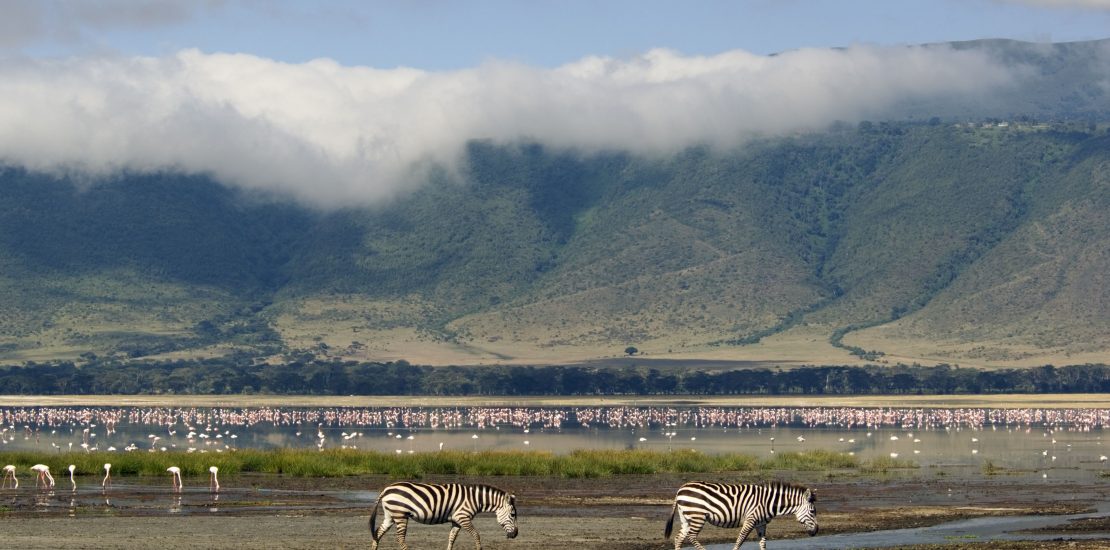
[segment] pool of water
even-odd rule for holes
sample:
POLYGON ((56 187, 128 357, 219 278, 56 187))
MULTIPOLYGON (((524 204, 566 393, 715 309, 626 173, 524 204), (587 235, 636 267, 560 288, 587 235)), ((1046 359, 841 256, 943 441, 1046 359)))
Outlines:
MULTIPOLYGON (((1061 526, 1075 520, 1105 517, 1110 511, 1110 504, 1100 503, 1096 512, 1066 515, 1035 515, 979 518, 955 521, 927 527, 876 531, 860 533, 852 533, 768 542, 777 550, 805 549, 879 548, 905 545, 928 544, 949 544, 962 541, 973 542, 1019 540, 1053 540, 1063 538, 1060 534, 1017 533, 1022 531, 1061 526)), ((1074 540, 1093 539, 1104 540, 1106 535, 1102 533, 1085 534, 1081 533, 1069 533, 1065 538, 1074 540)), ((732 544, 705 545, 710 550, 724 550, 733 548, 732 544)), ((784 517, 779 520, 789 520, 792 518, 784 517)))

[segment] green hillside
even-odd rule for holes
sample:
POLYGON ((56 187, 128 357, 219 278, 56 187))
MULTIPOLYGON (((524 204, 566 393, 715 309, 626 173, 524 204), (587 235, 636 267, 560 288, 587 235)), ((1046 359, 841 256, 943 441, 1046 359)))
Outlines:
MULTIPOLYGON (((731 152, 695 148, 668 159, 552 151, 537 145, 472 144, 462 179, 440 175, 414 193, 385 206, 320 213, 269 198, 246 196, 202 178, 167 175, 128 176, 92 185, 7 168, 0 176, 0 242, 4 314, 0 322, 0 348, 6 360, 112 354, 216 354, 243 347, 267 353, 309 348, 352 357, 418 357, 422 347, 445 362, 529 361, 614 355, 630 344, 655 356, 692 354, 719 357, 781 354, 775 340, 803 333, 823 353, 841 354, 829 342, 913 358, 1007 364, 1053 357, 1104 358, 1110 348, 1107 292, 1110 141, 1104 126, 1017 123, 987 128, 977 125, 888 123, 764 141, 731 152)), ((807 357, 805 349, 781 358, 807 357)))
POLYGON ((898 121, 837 124, 827 131, 753 140, 732 151, 696 146, 668 157, 646 158, 619 151, 556 150, 536 143, 470 142, 460 171, 436 171, 410 193, 385 204, 320 212, 280 198, 239 191, 203 176, 168 173, 121 174, 109 179, 39 173, 12 166, 0 168, 0 362, 96 356, 219 356, 238 349, 264 356, 306 350, 319 355, 429 363, 557 363, 620 356, 629 345, 653 357, 842 363, 860 360, 947 362, 982 365, 1110 362, 1110 145, 1109 41, 1047 45, 984 41, 958 44, 1025 67, 1022 84, 978 102, 915 104, 898 121))

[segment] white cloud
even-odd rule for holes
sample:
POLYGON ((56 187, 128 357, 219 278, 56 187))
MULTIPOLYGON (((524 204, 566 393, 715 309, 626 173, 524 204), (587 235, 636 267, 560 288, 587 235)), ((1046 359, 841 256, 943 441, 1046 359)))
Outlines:
POLYGON ((102 176, 123 169, 146 171, 169 169, 208 174, 230 184, 285 193, 324 206, 371 202, 389 197, 421 181, 414 169, 432 162, 454 167, 468 139, 490 139, 500 142, 531 138, 552 146, 588 150, 623 149, 645 154, 672 152, 696 143, 732 148, 750 137, 819 128, 839 119, 849 121, 886 116, 900 103, 943 97, 979 97, 1013 82, 1013 74, 978 52, 936 47, 854 47, 836 50, 799 50, 767 57, 736 50, 709 57, 692 57, 657 49, 629 59, 592 57, 552 69, 497 62, 452 72, 345 67, 326 59, 291 65, 249 55, 205 54, 191 49, 166 58, 84 58, 65 60, 0 60, 0 160, 36 169, 80 171, 102 176))

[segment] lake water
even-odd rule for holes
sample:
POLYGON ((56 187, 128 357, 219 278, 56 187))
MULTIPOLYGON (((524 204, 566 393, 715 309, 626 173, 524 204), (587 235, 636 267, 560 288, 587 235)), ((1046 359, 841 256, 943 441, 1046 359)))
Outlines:
POLYGON ((863 460, 887 456, 912 461, 921 467, 982 467, 987 461, 1001 468, 1042 471, 1047 475, 1087 478, 1110 469, 1104 456, 1110 453, 1103 440, 1110 421, 1110 409, 915 409, 740 407, 456 408, 276 408, 0 407, 0 450, 79 451, 155 451, 225 452, 237 448, 350 448, 407 454, 440 450, 529 450, 565 453, 578 449, 690 449, 707 453, 735 452, 766 456, 776 453, 819 449, 850 453, 863 460))

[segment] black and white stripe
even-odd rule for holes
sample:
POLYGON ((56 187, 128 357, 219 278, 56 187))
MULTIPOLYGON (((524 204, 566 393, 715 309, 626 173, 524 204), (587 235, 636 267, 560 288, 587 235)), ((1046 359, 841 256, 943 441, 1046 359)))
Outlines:
POLYGON ((670 537, 675 516, 679 516, 680 528, 674 539, 674 550, 679 550, 685 540, 689 540, 697 549, 705 549, 696 537, 705 523, 727 528, 741 528, 734 549, 738 549, 754 527, 759 535, 761 550, 766 550, 766 527, 769 521, 778 515, 793 514, 798 521, 807 527, 808 533, 812 536, 817 534, 816 511, 814 505, 816 498, 813 491, 803 486, 776 482, 752 485, 699 482, 689 482, 678 489, 665 530, 665 537, 670 537))
POLYGON ((474 537, 477 549, 481 550, 481 540, 472 523, 473 516, 481 512, 495 512, 498 522, 506 532, 509 539, 517 537, 515 496, 494 487, 484 485, 450 484, 433 484, 402 482, 389 485, 381 491, 369 520, 369 526, 373 540, 372 548, 377 549, 380 540, 391 526, 396 525, 396 536, 402 550, 407 550, 405 539, 409 519, 426 524, 452 523, 447 550, 451 549, 460 530, 464 529, 474 537), (384 519, 381 527, 375 527, 379 508, 384 509, 384 519))

